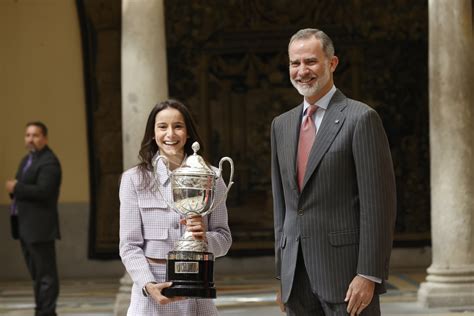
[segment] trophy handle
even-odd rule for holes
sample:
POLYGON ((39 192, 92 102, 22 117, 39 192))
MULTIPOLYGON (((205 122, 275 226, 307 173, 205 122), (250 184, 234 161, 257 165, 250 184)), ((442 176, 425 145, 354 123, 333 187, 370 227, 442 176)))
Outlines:
POLYGON ((233 182, 234 167, 233 160, 229 157, 222 157, 219 163, 219 172, 221 177, 222 175, 222 166, 225 161, 229 162, 231 168, 229 181, 227 185, 227 189, 225 193, 225 197, 229 191, 231 186, 232 186, 233 182))
MULTIPOLYGON (((154 173, 153 175, 155 179, 156 182, 158 182, 157 177, 157 166, 159 161, 162 160, 163 160, 165 165, 167 166, 166 171, 168 175, 168 177, 170 176, 169 169, 169 162, 167 158, 165 156, 159 155, 156 159, 153 164, 154 173)), ((158 183, 157 190, 162 199, 164 200, 170 209, 175 210, 175 208, 164 196, 160 189, 160 187, 161 183, 158 183)))
POLYGON ((212 203, 210 207, 210 211, 214 209, 226 200, 229 191, 234 182, 231 180, 233 180, 234 168, 233 160, 229 157, 222 157, 219 163, 219 176, 222 177, 222 166, 225 161, 229 162, 230 166, 231 167, 229 180, 227 184, 227 189, 224 194, 222 198, 216 203, 212 203))

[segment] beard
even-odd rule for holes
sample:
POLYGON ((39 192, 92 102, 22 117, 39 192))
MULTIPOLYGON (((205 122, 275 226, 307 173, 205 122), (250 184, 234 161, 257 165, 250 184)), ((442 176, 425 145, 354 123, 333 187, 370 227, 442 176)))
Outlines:
POLYGON ((311 97, 316 95, 320 93, 323 88, 329 82, 330 78, 330 73, 329 69, 325 69, 325 70, 322 76, 318 77, 316 81, 311 85, 306 84, 302 84, 298 82, 294 79, 290 77, 290 80, 292 84, 302 96, 307 97, 311 97))
POLYGON ((31 152, 36 152, 37 150, 36 146, 34 145, 36 144, 31 143, 27 143, 29 144, 25 144, 27 145, 25 146, 28 151, 31 152))

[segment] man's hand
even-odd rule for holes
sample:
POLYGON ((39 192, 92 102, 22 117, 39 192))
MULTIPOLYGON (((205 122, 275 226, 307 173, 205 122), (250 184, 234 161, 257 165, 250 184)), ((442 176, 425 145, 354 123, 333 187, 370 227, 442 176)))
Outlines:
POLYGON ((346 294, 345 302, 348 302, 347 311, 351 316, 359 315, 370 303, 373 297, 375 285, 374 282, 361 276, 357 275, 352 281, 349 286, 348 290, 346 294))
POLYGON ((6 189, 9 194, 13 194, 14 189, 17 183, 17 180, 11 179, 9 180, 7 180, 5 185, 6 189))
POLYGON ((150 297, 151 297, 157 302, 161 305, 164 305, 173 302, 185 299, 184 297, 177 297, 169 298, 161 294, 161 290, 165 288, 172 286, 172 282, 166 282, 164 283, 150 283, 146 284, 146 289, 148 292, 150 297))
POLYGON ((285 306, 282 301, 281 298, 281 289, 280 287, 277 291, 276 296, 276 303, 278 304, 281 311, 282 312, 286 312, 286 310, 285 306))
POLYGON ((207 241, 206 231, 207 231, 203 218, 201 215, 193 215, 189 217, 181 219, 181 224, 185 224, 186 225, 186 229, 187 231, 192 232, 193 237, 197 240, 202 240, 207 241))

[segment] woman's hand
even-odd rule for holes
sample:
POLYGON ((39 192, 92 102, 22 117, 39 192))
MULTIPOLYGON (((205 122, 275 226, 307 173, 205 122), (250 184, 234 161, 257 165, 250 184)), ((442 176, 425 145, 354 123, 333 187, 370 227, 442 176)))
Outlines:
POLYGON ((207 228, 201 215, 192 215, 186 218, 181 219, 181 224, 185 224, 186 226, 186 230, 190 232, 192 232, 193 237, 197 240, 200 240, 207 241, 206 232, 207 232, 207 228))
POLYGON ((150 298, 151 297, 157 302, 162 305, 164 305, 172 302, 179 301, 185 299, 185 297, 175 297, 169 298, 161 294, 161 290, 165 288, 172 286, 172 282, 166 282, 164 283, 147 283, 146 285, 146 289, 149 294, 150 298))

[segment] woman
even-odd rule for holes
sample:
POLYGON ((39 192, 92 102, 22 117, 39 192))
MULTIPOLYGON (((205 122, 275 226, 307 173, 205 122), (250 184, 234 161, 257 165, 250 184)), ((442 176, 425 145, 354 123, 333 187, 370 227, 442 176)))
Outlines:
MULTIPOLYGON (((227 210, 224 202, 206 217, 194 216, 186 221, 168 207, 163 198, 172 201, 169 177, 170 172, 180 166, 185 157, 193 153, 191 146, 193 142, 197 141, 202 144, 189 111, 183 104, 175 100, 168 100, 155 105, 149 115, 139 153, 140 163, 123 173, 120 188, 120 254, 122 261, 134 283, 132 288, 131 299, 128 315, 218 315, 213 300, 208 299, 178 298, 167 298, 160 293, 163 288, 171 286, 171 282, 165 282, 167 253, 173 249, 174 244, 185 231, 191 231, 196 239, 207 240, 210 251, 217 257, 225 255, 230 247, 232 239, 228 224, 227 210), (169 171, 163 160, 155 161, 159 155, 165 156, 169 163, 169 171), (153 170, 156 162, 156 174, 153 170)), ((219 201, 225 191, 225 185, 221 177, 216 184, 216 200, 219 201)))

